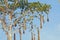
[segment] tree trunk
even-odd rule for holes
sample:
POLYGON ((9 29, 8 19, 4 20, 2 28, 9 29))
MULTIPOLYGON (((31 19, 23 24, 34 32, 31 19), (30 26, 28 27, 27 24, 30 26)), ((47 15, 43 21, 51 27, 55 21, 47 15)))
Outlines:
POLYGON ((34 40, 32 31, 31 34, 31 40, 34 40))
POLYGON ((8 40, 12 40, 12 35, 10 33, 8 36, 8 40))
POLYGON ((20 40, 22 40, 22 33, 20 28, 19 32, 20 36, 20 40))
POLYGON ((10 25, 9 28, 9 32, 8 39, 11 40, 12 40, 12 36, 11 32, 12 28, 12 25, 10 25))
POLYGON ((40 33, 38 28, 38 40, 40 40, 40 33))
POLYGON ((34 40, 35 40, 35 33, 34 35, 34 40))
POLYGON ((12 40, 12 35, 7 32, 6 31, 7 39, 8 40, 12 40))
POLYGON ((14 32, 14 40, 16 40, 16 36, 14 32))

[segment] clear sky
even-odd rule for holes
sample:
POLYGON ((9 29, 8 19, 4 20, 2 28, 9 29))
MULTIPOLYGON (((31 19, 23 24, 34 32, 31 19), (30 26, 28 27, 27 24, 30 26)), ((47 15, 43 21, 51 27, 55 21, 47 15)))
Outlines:
MULTIPOLYGON (((40 33, 41 33, 40 36, 41 36, 41 40, 60 40, 60 5, 59 0, 37 0, 40 1, 42 3, 46 3, 51 5, 52 8, 51 9, 49 13, 50 13, 49 16, 49 20, 50 18, 49 22, 46 22, 43 27, 40 33)), ((3 30, 0 29, 0 40, 6 40, 5 34, 3 30)), ((28 32, 24 35, 23 40, 30 40, 29 34, 30 35, 28 32)), ((19 40, 19 35, 17 33, 16 37, 17 35, 17 40, 19 40)), ((31 1, 38 1, 36 0, 28 0, 31 1)), ((36 23, 37 23, 37 22, 36 21, 36 23)), ((38 22, 38 24, 39 24, 39 23, 38 22)))

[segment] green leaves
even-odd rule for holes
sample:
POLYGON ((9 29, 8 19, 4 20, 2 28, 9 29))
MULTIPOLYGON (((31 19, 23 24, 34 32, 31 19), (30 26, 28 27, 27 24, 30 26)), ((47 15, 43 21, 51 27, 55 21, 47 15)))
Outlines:
POLYGON ((51 8, 51 6, 46 4, 44 4, 37 2, 32 2, 34 3, 29 3, 27 8, 30 10, 32 11, 30 12, 35 11, 48 13, 50 8, 51 8))
MULTIPOLYGON (((17 8, 19 7, 22 8, 23 10, 32 10, 31 12, 33 12, 33 11, 38 11, 38 12, 41 12, 44 11, 45 13, 48 13, 49 12, 49 10, 51 7, 50 5, 47 5, 47 4, 43 4, 39 2, 32 2, 32 3, 28 3, 28 0, 20 0, 20 1, 16 0, 13 1, 14 3, 10 5, 9 6, 10 9, 13 9, 16 10, 16 8, 17 8), (33 9, 33 10, 32 10, 33 9)), ((12 1, 12 0, 8 0, 8 1, 12 1)), ((6 3, 7 6, 7 3, 6 3)))
POLYGON ((51 7, 50 5, 44 4, 43 6, 43 10, 47 15, 51 7))

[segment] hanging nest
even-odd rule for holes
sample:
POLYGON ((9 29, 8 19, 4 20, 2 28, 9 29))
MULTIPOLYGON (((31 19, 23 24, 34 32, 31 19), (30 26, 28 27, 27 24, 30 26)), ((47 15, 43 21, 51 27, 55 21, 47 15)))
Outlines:
POLYGON ((47 22, 49 22, 48 13, 47 15, 47 22))
POLYGON ((25 31, 23 29, 23 34, 25 34, 25 31))
POLYGON ((18 20, 16 19, 15 18, 14 25, 16 28, 17 24, 18 20))

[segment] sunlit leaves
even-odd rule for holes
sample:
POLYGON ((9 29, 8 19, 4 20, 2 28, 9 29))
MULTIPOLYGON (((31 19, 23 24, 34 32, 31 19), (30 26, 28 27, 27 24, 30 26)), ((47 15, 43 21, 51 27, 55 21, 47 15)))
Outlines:
POLYGON ((31 16, 30 15, 30 19, 33 19, 35 17, 31 16))
POLYGON ((30 3, 29 7, 32 8, 42 7, 41 6, 39 2, 32 2, 34 3, 30 3))
POLYGON ((0 6, 0 11, 4 11, 3 12, 5 11, 3 6, 0 6))

